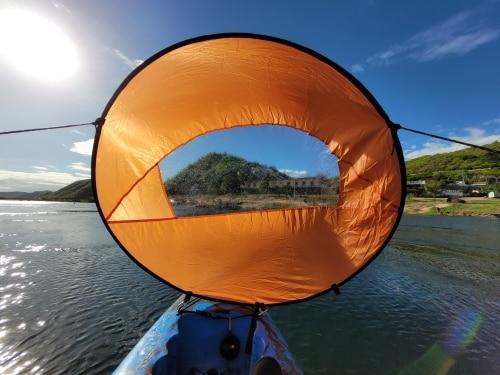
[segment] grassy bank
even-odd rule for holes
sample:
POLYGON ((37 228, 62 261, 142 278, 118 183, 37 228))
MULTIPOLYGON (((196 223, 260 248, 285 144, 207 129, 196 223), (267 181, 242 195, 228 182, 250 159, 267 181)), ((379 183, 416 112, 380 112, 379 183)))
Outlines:
POLYGON ((297 196, 293 197, 262 194, 246 194, 244 195, 223 195, 219 196, 201 195, 190 196, 184 195, 174 196, 175 203, 178 204, 192 206, 202 208, 211 208, 234 209, 235 211, 244 210, 242 211, 288 208, 315 206, 332 206, 336 205, 337 195, 319 195, 297 196))
POLYGON ((406 214, 438 215, 457 216, 500 216, 500 199, 478 198, 462 198, 466 203, 453 203, 447 202, 446 198, 411 198, 411 197, 406 200, 405 209, 406 214))

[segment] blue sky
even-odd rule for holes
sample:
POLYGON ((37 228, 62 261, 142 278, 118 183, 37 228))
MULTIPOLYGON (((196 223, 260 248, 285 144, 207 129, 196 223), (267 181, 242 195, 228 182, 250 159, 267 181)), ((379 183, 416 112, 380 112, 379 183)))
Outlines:
MULTIPOLYGON (((143 60, 164 47, 191 37, 218 32, 253 32, 284 38, 316 50, 348 69, 370 90, 393 120, 406 126, 482 144, 500 139, 500 1, 426 1, 416 2, 364 0, 356 1, 115 1, 5 1, 0 2, 0 18, 8 10, 21 8, 48 20, 60 30, 74 47, 77 65, 65 78, 55 82, 37 78, 12 63, 11 55, 0 52, 0 130, 6 130, 93 121, 100 114, 113 92, 130 71, 143 60)), ((0 137, 0 191, 56 189, 70 182, 89 175, 91 146, 94 130, 89 127, 0 137)), ((233 137, 222 135, 211 150, 220 150, 224 136, 229 152, 284 169, 313 174, 326 167, 317 167, 324 159, 320 149, 293 135, 270 138, 253 151, 250 143, 245 150, 235 147, 242 135, 234 133, 233 137), (293 151, 302 146, 307 156, 305 145, 318 151, 316 159, 308 157, 293 160, 293 151)), ((407 158, 456 149, 460 147, 400 131, 400 136, 407 158)), ((48 48, 36 48, 29 44, 31 30, 27 30, 28 38, 23 53, 28 53, 28 60, 42 66, 55 55, 47 54, 48 48)), ((0 27, 0 43, 17 42, 19 33, 0 27)))
POLYGON ((338 175, 337 158, 330 153, 328 148, 323 142, 300 131, 285 127, 268 125, 234 129, 210 133, 200 137, 178 149, 173 153, 164 159, 160 165, 162 174, 166 178, 173 176, 186 165, 195 161, 202 156, 210 152, 227 152, 250 161, 258 162, 270 166, 274 166, 282 172, 294 177, 302 177, 319 175, 334 176, 338 175))

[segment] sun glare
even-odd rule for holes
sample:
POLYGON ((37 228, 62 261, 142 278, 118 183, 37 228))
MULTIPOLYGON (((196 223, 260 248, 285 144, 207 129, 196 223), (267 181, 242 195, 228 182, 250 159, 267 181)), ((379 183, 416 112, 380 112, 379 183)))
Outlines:
POLYGON ((26 74, 44 81, 61 81, 73 75, 77 69, 78 61, 75 45, 60 28, 50 21, 32 12, 25 10, 9 9, 0 11, 0 57, 16 69, 26 74))

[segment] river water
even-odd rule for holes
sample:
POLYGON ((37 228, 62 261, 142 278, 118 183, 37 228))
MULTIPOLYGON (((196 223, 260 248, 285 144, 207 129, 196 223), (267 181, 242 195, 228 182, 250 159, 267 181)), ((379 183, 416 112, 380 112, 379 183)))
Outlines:
MULTIPOLYGON (((306 374, 407 374, 432 373, 430 368, 440 368, 439 373, 462 374, 500 374, 500 220, 484 218, 406 216, 390 244, 368 268, 342 288, 340 297, 330 294, 303 304, 272 308, 271 314, 287 340, 292 351, 306 374)), ((93 204, 38 202, 0 201, 0 374, 91 374, 109 373, 177 296, 176 292, 148 275, 127 258, 113 241, 101 222, 93 204)))

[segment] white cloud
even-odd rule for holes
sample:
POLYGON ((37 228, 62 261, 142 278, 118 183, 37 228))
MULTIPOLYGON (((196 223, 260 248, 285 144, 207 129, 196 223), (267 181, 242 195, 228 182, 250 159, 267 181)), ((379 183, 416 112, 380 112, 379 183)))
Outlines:
POLYGON ((110 50, 125 64, 131 68, 135 68, 140 65, 144 62, 144 60, 138 59, 132 59, 127 56, 121 51, 119 49, 115 49, 111 48, 110 50))
POLYGON ((81 178, 70 173, 47 171, 25 172, 6 170, 0 170, 0 191, 21 191, 30 192, 42 190, 56 190, 81 178))
POLYGON ((83 155, 90 155, 92 154, 93 142, 94 141, 92 138, 85 141, 82 141, 73 143, 73 145, 70 149, 70 151, 83 155))
MULTIPOLYGON (((87 174, 84 174, 84 176, 90 177, 90 175, 88 173, 90 173, 91 169, 92 168, 88 167, 86 163, 80 162, 73 162, 75 163, 71 163, 68 167, 73 170, 81 172, 87 172, 87 174)), ((77 173, 81 175, 83 173, 77 173)))
POLYGON ((487 28, 480 20, 474 19, 472 12, 463 12, 455 15, 441 23, 416 34, 407 40, 388 49, 377 53, 371 57, 367 59, 367 63, 378 64, 387 64, 396 62, 405 59, 410 59, 419 62, 424 62, 436 60, 449 55, 465 55, 480 46, 496 39, 500 36, 500 29, 487 28))
POLYGON ((481 124, 483 126, 500 125, 500 117, 496 118, 494 118, 486 121, 481 124))
POLYGON ((37 170, 44 171, 48 170, 48 169, 47 167, 37 166, 32 166, 33 168, 37 170))
POLYGON ((352 73, 359 73, 364 71, 364 67, 360 64, 355 64, 351 66, 350 69, 352 73))
MULTIPOLYGON (((468 147, 466 146, 454 143, 436 140, 431 140, 423 144, 422 148, 413 150, 409 152, 405 152, 405 159, 408 160, 422 156, 455 151, 466 148, 468 147)), ((480 145, 488 144, 496 141, 500 141, 500 134, 487 134, 483 129, 472 127, 465 129, 468 134, 464 136, 453 136, 454 139, 473 144, 480 145)))
POLYGON ((307 176, 307 171, 305 170, 301 170, 283 169, 279 169, 279 172, 283 173, 289 176, 294 178, 303 177, 307 176))

